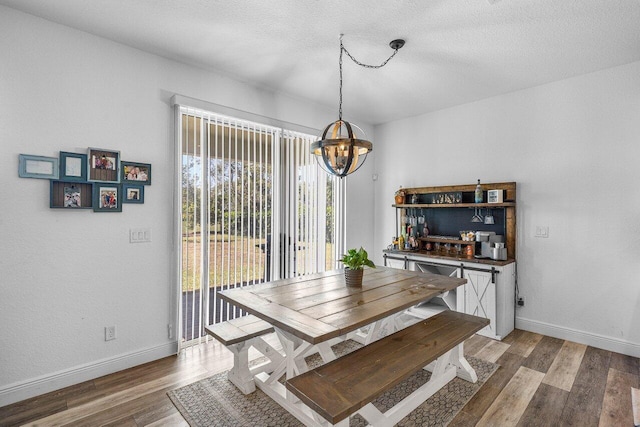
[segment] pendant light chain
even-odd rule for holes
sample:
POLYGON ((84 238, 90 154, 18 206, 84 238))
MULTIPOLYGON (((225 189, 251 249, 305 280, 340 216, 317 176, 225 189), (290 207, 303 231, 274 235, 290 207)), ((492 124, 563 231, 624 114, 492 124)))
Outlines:
POLYGON ((394 51, 389 58, 379 65, 372 65, 363 63, 359 61, 344 47, 343 42, 343 33, 340 36, 340 44, 339 67, 339 78, 340 82, 339 89, 339 120, 342 121, 342 105, 343 95, 342 91, 343 81, 343 52, 345 52, 354 63, 365 68, 378 69, 383 67, 397 54, 399 49, 403 46, 404 42, 399 45, 393 45, 392 47, 394 51))
POLYGON ((398 48, 394 48, 394 51, 389 58, 387 58, 384 62, 379 65, 371 65, 363 63, 354 58, 346 48, 342 45, 342 40, 341 43, 341 48, 355 63, 363 67, 372 69, 376 69, 384 67, 397 53, 399 49, 399 46, 398 48))
POLYGON ((340 81, 339 88, 339 121, 342 121, 342 106, 343 94, 342 90, 343 84, 343 51, 346 51, 343 45, 342 40, 342 34, 340 40, 340 44, 339 67, 339 83, 340 81))

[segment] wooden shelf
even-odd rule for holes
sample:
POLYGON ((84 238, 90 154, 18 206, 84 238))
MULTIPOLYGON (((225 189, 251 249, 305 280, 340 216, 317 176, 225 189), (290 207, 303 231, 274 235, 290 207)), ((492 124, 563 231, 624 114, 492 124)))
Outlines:
POLYGON ((391 207, 400 208, 490 208, 513 207, 517 206, 515 202, 504 202, 502 203, 462 203, 440 204, 395 204, 391 207))
MULTIPOLYGON (((456 214, 451 217, 461 217, 460 213, 453 211, 457 209, 477 209, 502 211, 500 229, 492 230, 504 235, 508 258, 513 260, 516 256, 516 182, 502 182, 498 183, 482 183, 480 186, 483 193, 483 203, 472 203, 475 197, 476 184, 440 186, 431 186, 408 188, 402 188, 405 194, 405 203, 396 203, 391 206, 396 209, 396 233, 400 233, 404 224, 399 224, 399 218, 408 211, 419 209, 431 210, 437 209, 426 215, 434 217, 429 221, 446 223, 449 212, 456 214), (501 190, 504 202, 500 203, 487 203, 487 194, 488 190, 501 190), (420 201, 425 203, 407 203, 414 194, 420 201), (437 201, 462 200, 458 203, 426 203, 437 201), (446 198, 435 197, 436 194, 446 198), (454 199, 449 198, 454 195, 454 199)), ((442 239, 426 237, 419 240, 425 242, 466 245, 471 244, 475 247, 475 243, 456 239, 442 239)), ((457 232, 449 231, 445 234, 455 237, 457 232)), ((430 224, 432 232, 434 224, 430 224)))
POLYGON ((430 237, 426 236, 428 237, 419 237, 418 240, 421 241, 440 243, 445 243, 467 245, 472 244, 470 245, 475 245, 476 241, 464 241, 460 239, 449 239, 434 237, 430 237))

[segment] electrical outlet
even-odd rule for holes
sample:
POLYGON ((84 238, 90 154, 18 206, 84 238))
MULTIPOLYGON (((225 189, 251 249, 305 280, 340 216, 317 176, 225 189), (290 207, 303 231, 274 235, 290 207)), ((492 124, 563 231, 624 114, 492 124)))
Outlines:
POLYGON ((173 329, 172 324, 169 324, 167 325, 168 329, 168 337, 169 339, 173 339, 173 329))
POLYGON ((116 338, 116 326, 107 326, 109 327, 105 327, 105 341, 115 340, 116 338))
POLYGON ((524 297, 519 297, 517 301, 517 305, 520 306, 524 306, 525 304, 524 297))

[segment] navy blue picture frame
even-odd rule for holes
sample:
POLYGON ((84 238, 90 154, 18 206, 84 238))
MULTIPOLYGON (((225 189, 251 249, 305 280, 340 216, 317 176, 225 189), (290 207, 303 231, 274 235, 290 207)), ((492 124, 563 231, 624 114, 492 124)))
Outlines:
POLYGON ((151 164, 145 163, 126 161, 122 160, 121 163, 121 173, 120 182, 125 183, 141 185, 151 185, 151 164))
POLYGON ((93 183, 93 208, 94 212, 122 212, 123 191, 121 184, 113 183, 93 183))
POLYGON ((143 204, 144 202, 144 185, 138 184, 123 184, 123 196, 122 203, 143 204))

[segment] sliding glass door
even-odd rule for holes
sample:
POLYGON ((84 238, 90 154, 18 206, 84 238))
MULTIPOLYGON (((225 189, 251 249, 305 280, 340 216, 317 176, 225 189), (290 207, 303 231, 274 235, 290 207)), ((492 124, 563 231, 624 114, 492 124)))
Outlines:
POLYGON ((178 117, 181 185, 180 191, 181 219, 180 266, 181 288, 179 307, 181 342, 185 344, 204 337, 203 326, 243 315, 242 311, 228 305, 218 297, 221 290, 336 268, 337 255, 342 253, 344 240, 342 230, 344 183, 321 170, 308 152, 314 136, 181 106, 178 117))

